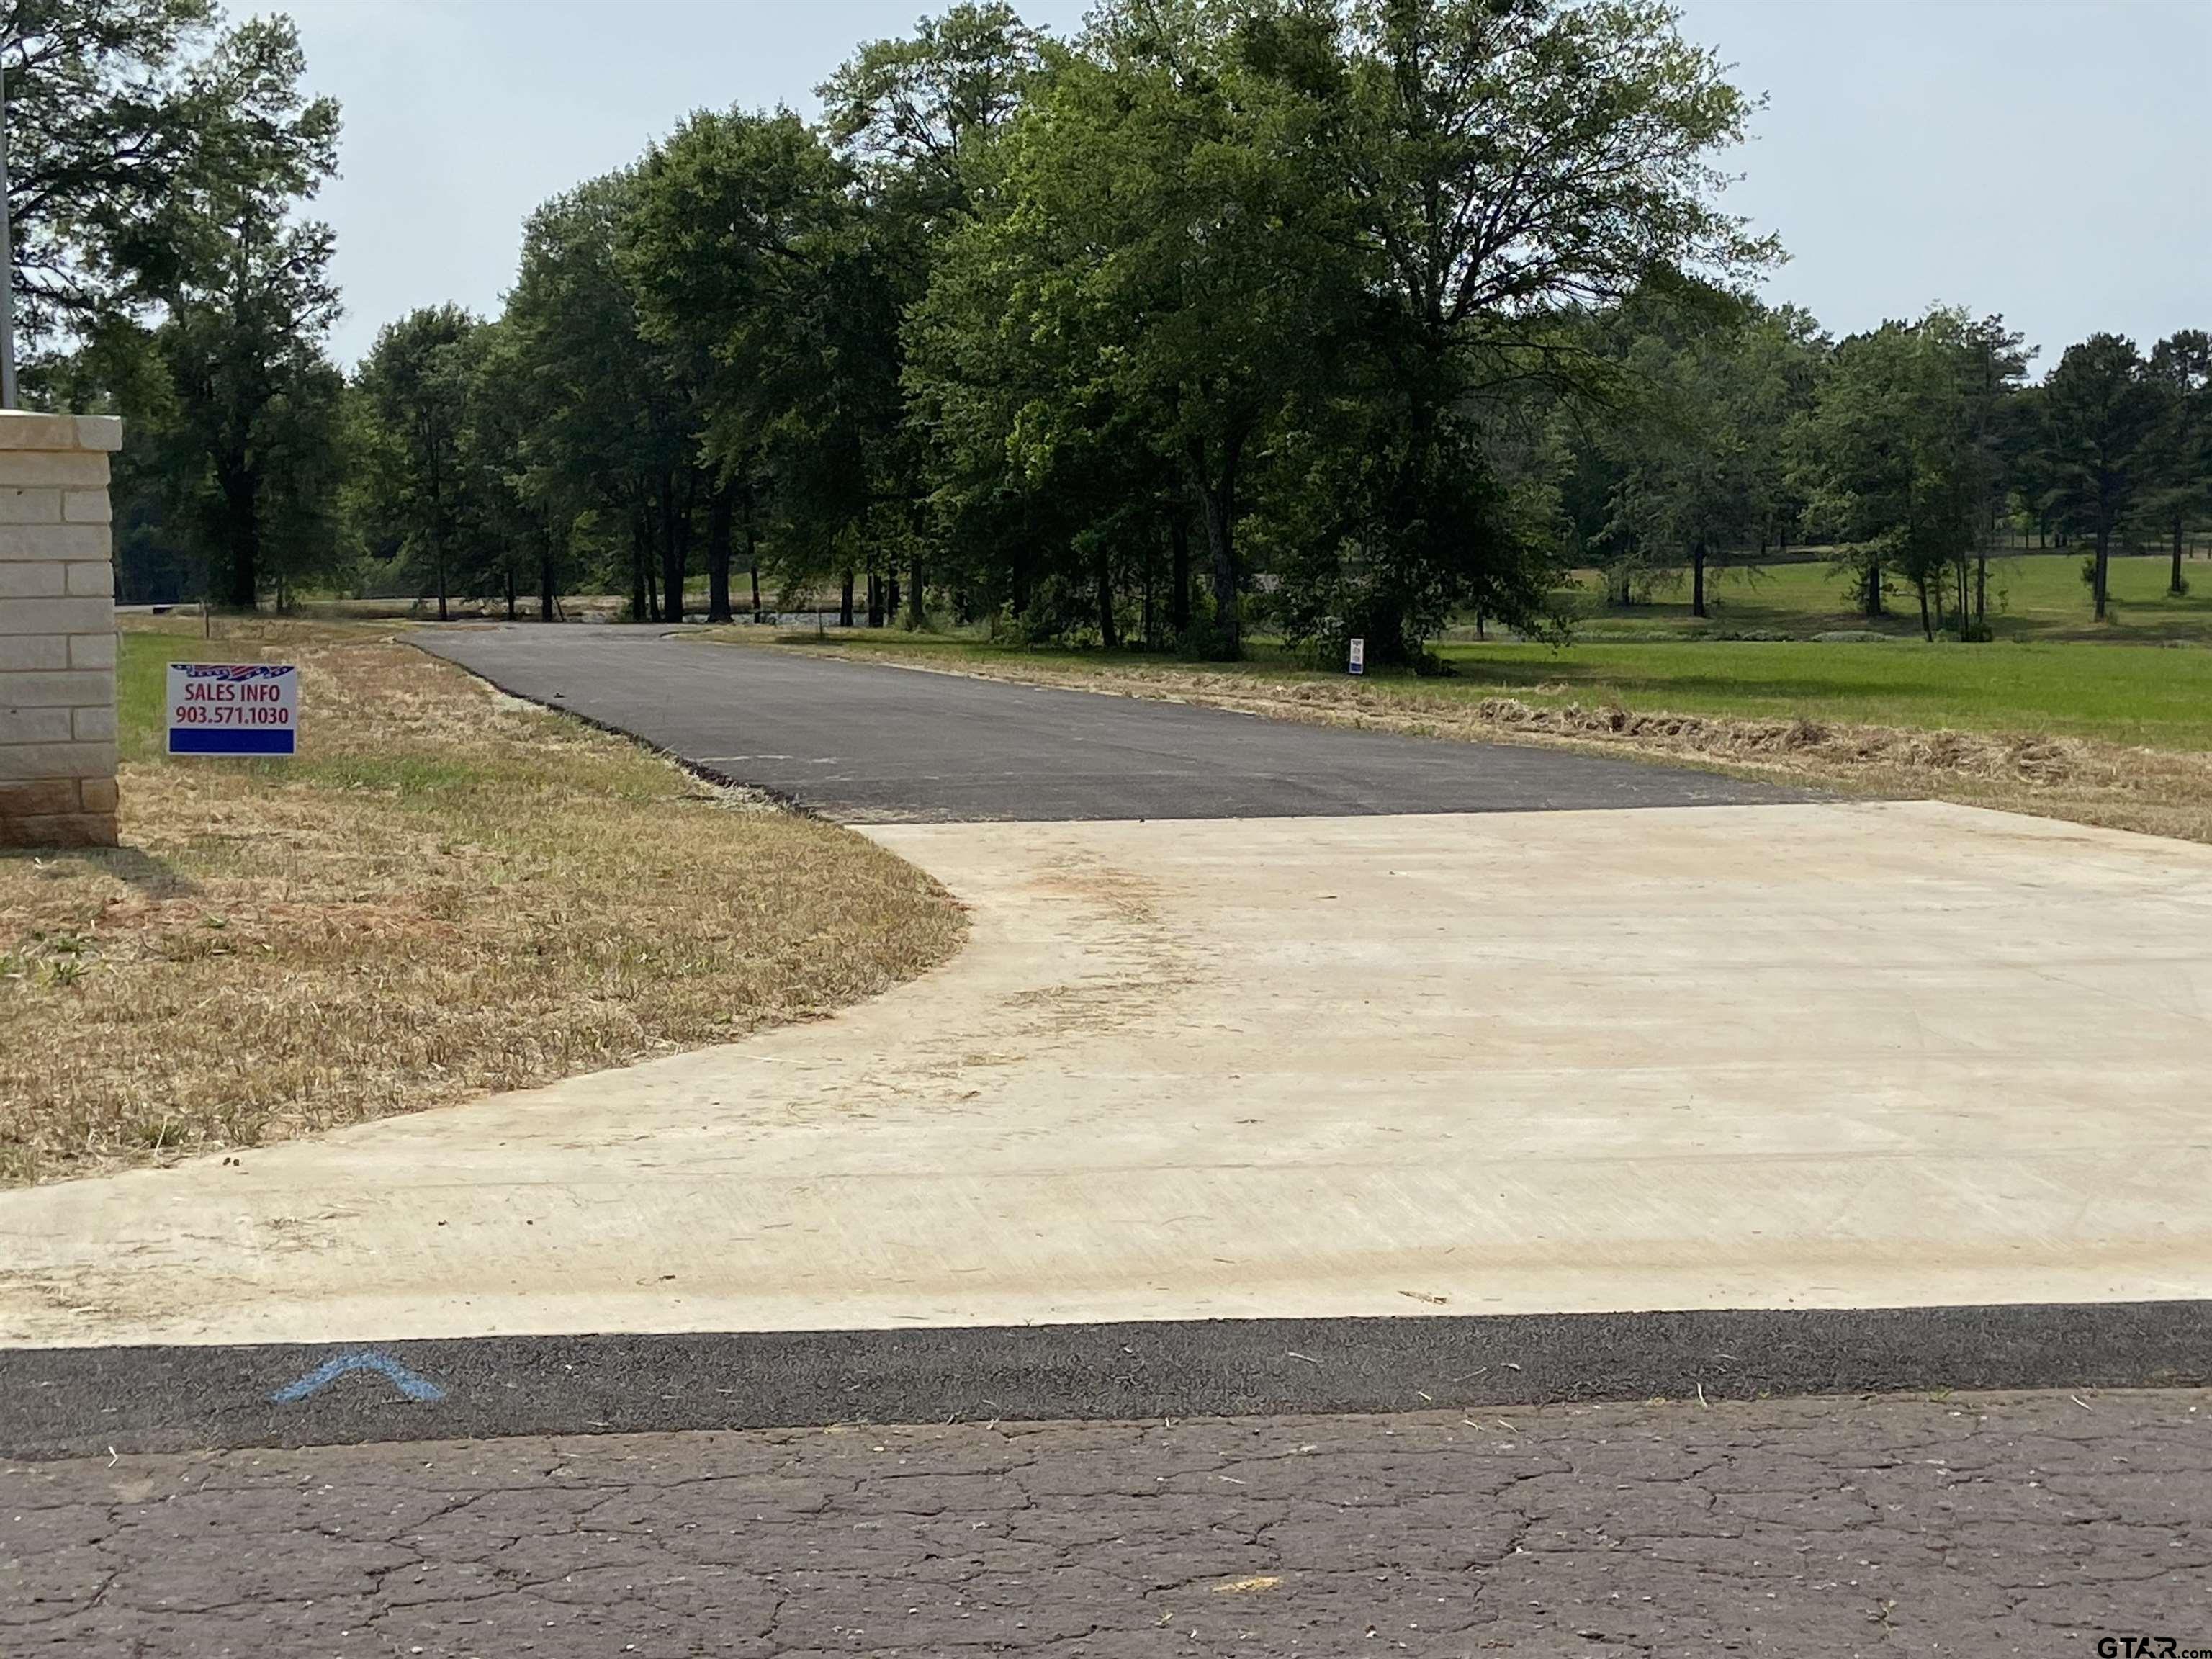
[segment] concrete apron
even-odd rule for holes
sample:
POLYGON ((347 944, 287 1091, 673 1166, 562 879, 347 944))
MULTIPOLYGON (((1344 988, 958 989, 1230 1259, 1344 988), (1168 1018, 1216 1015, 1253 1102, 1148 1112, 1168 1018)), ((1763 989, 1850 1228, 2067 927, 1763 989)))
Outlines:
POLYGON ((0 1345, 348 1341, 492 1334, 863 1328, 1158 1319, 2083 1302, 2212 1297, 2212 848, 1945 805, 1895 803, 1402 817, 879 826, 866 832, 932 872, 974 908, 971 945, 945 969, 840 1017, 743 1042, 216 1161, 0 1195, 0 1345))

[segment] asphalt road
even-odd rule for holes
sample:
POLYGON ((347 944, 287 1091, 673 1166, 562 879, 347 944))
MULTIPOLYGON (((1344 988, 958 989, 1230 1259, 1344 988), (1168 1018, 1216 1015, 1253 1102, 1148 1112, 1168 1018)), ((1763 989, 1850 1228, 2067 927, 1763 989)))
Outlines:
POLYGON ((0 1456, 45 1460, 89 1455, 546 1435, 818 1426, 836 1424, 1140 1419, 1498 1407, 1697 1396, 1711 1401, 1903 1391, 2201 1387, 2212 1383, 2212 1303, 2162 1302, 2086 1305, 1237 1321, 575 1337, 494 1336, 330 1347, 271 1345, 0 1349, 0 1456))
POLYGON ((1317 727, 1208 709, 674 638, 653 629, 514 627, 450 629, 416 635, 421 643, 508 690, 636 735, 719 778, 764 788, 830 817, 854 822, 1190 818, 1593 809, 1771 803, 1810 796, 1714 774, 1542 750, 1317 727))
POLYGON ((13 1658, 550 1656, 806 1659, 833 1655, 1422 1656, 2093 1655, 2105 1636, 2171 1637, 2175 1652, 2212 1644, 2212 1404, 2200 1393, 2058 1395, 1561 1407, 1405 1416, 717 1433, 94 1459, 0 1468, 0 1650, 13 1658))

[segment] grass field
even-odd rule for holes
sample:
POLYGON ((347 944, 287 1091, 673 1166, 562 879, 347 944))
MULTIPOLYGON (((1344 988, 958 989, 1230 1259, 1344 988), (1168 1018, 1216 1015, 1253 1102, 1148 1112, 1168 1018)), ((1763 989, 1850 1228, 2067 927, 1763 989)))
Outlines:
MULTIPOLYGON (((1581 573, 1564 596, 1581 637, 1589 641, 1656 639, 1737 632, 1774 633, 1808 638, 1818 633, 1869 630, 1904 637, 1921 636, 1917 597, 1909 591, 1892 592, 1884 617, 1869 622, 1853 602, 1837 571, 1825 562, 1723 568, 1709 573, 1707 620, 1691 616, 1687 580, 1656 592, 1651 602, 1623 608, 1603 604, 1601 583, 1595 573, 1581 573)), ((2096 623, 2078 552, 2010 554, 1991 561, 1989 599, 1991 628, 1998 640, 2156 643, 2179 641, 2212 644, 2212 559, 2195 558, 2184 562, 2192 592, 2179 598, 2167 597, 2171 563, 2165 556, 2115 557, 2110 564, 2108 621, 2096 623)))
POLYGON ((955 903, 912 868, 847 831, 713 791, 634 744, 509 698, 372 628, 272 623, 222 623, 232 637, 206 643, 180 618, 170 632, 127 631, 120 663, 123 841, 118 851, 0 854, 0 1185, 273 1139, 734 1037, 763 1024, 813 1016, 878 991, 949 956, 963 928, 955 903), (158 725, 167 661, 275 659, 301 664, 301 755, 289 763, 167 759, 158 725))
MULTIPOLYGON (((1445 643, 1437 649, 1455 672, 1445 678, 1375 674, 1364 683, 1370 694, 1431 704, 1509 696, 1539 708, 1589 706, 1759 719, 1841 721, 1915 729, 2063 736, 2187 751, 2212 751, 2212 650, 2004 642, 1966 647, 1899 640, 1869 643, 1683 640, 1656 641, 1589 641, 1562 647, 1508 641, 1445 643)), ((1262 641, 1241 665, 1194 665, 1094 652, 1012 649, 973 640, 886 630, 784 635, 790 646, 881 655, 971 670, 1042 669, 1075 674, 1172 668, 1182 673, 1306 684, 1317 690, 1343 684, 1343 673, 1306 669, 1262 641)))
POLYGON ((1476 699, 1506 694, 1540 706, 1587 705, 1768 719, 1806 719, 1932 730, 2067 736, 2182 750, 2212 750, 2212 649, 2108 649, 2058 644, 1925 645, 1917 641, 1866 644, 1686 641, 1667 644, 1595 642, 1559 650, 1528 644, 1445 645, 1440 652, 1457 672, 1453 678, 1423 684, 1436 695, 1476 699))

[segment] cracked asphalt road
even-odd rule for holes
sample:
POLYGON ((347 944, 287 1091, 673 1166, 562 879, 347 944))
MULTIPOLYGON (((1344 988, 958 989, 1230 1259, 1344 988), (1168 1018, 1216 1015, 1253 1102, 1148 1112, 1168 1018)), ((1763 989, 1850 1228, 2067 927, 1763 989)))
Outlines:
POLYGON ((7 1655, 726 1656, 780 1659, 830 1654, 1282 1655, 2090 1654, 2104 1632, 2173 1635, 2181 1649, 2212 1644, 2212 1393, 2172 1391, 1559 1407, 1396 1416, 746 1431, 142 1456, 0 1468, 0 1652, 7 1655))

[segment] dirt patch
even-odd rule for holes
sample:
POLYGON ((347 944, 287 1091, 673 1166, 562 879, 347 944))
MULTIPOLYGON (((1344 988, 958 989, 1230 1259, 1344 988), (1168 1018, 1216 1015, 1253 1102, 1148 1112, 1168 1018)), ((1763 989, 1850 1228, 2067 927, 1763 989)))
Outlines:
POLYGON ((965 924, 957 903, 919 872, 854 834, 704 785, 633 744, 514 699, 374 630, 264 626, 211 646, 126 637, 123 840, 117 851, 0 855, 0 1184, 17 1184, 272 1140, 734 1038, 761 1026, 823 1014, 921 972, 956 950, 965 924), (302 666, 302 752, 291 763, 175 762, 159 755, 127 689, 171 653, 289 658, 302 666))

